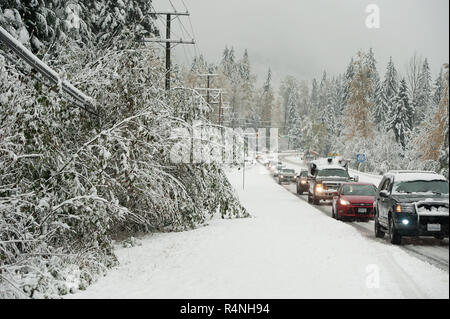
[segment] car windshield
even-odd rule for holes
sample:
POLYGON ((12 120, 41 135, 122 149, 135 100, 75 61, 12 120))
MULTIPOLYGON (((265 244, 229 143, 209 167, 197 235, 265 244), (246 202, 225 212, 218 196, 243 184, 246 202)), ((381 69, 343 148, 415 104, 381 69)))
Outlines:
POLYGON ((282 173, 289 174, 295 174, 295 170, 291 169, 284 169, 283 168, 282 173))
POLYGON ((341 193, 343 195, 365 196, 375 196, 376 191, 376 187, 373 185, 343 185, 341 193))
POLYGON ((394 188, 393 191, 397 193, 430 193, 445 194, 449 194, 449 182, 442 180, 417 180, 415 181, 402 181, 394 184, 394 188))
POLYGON ((300 177, 307 177, 308 173, 307 171, 303 171, 300 173, 300 177))
POLYGON ((317 175, 319 177, 349 177, 348 172, 344 169, 322 169, 321 171, 320 169, 317 175))

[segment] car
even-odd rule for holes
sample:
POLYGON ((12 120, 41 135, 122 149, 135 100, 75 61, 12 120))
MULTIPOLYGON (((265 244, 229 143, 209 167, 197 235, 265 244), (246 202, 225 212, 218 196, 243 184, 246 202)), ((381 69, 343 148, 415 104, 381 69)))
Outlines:
POLYGON ((379 238, 384 238, 387 232, 390 243, 396 245, 400 245, 403 237, 432 236, 439 239, 443 239, 449 236, 449 182, 445 177, 434 172, 424 171, 391 171, 384 175, 377 189, 374 206, 375 224, 374 228, 375 236, 379 238))
POLYGON ((282 168, 279 172, 278 179, 278 183, 281 184, 284 182, 290 182, 288 183, 295 181, 296 174, 294 169, 282 168))
POLYGON ((275 168, 272 172, 272 173, 274 177, 278 177, 280 171, 284 168, 285 168, 285 165, 280 162, 275 166, 275 168))
POLYGON ((342 164, 341 161, 335 161, 332 157, 325 160, 316 161, 309 163, 308 181, 309 179, 308 187, 309 185, 308 194, 308 202, 317 205, 319 204, 321 200, 332 200, 335 193, 342 183, 358 181, 358 177, 351 177, 348 172, 348 168, 346 164, 342 164))
POLYGON ((358 183, 355 182, 351 183, 343 183, 339 188, 333 197, 332 210, 332 217, 338 220, 361 220, 368 221, 373 219, 373 209, 374 201, 377 189, 375 185, 368 183, 358 183))
POLYGON ((267 168, 270 170, 272 170, 276 168, 276 165, 278 165, 278 161, 272 160, 268 160, 267 163, 267 168))
POLYGON ((309 187, 308 184, 308 171, 306 170, 301 170, 297 177, 296 181, 297 187, 297 194, 301 195, 305 192, 307 192, 309 187))

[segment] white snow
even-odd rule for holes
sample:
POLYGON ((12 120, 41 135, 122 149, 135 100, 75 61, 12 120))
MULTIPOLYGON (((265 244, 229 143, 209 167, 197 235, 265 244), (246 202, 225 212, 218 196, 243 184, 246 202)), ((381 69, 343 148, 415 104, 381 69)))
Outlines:
POLYGON ((422 216, 449 216, 449 208, 447 207, 431 207, 431 209, 427 209, 426 207, 419 207, 417 211, 418 214, 422 216))
POLYGON ((400 173, 402 174, 397 174, 395 177, 395 181, 413 181, 417 180, 428 181, 441 180, 446 181, 446 178, 442 175, 434 173, 400 173))
POLYGON ((249 210, 254 218, 229 220, 213 219, 209 226, 186 232, 158 234, 141 238, 141 247, 123 248, 117 245, 116 252, 121 265, 84 291, 66 297, 71 298, 299 298, 449 298, 449 274, 409 255, 397 247, 366 238, 352 227, 326 216, 273 181, 267 170, 259 164, 246 171, 245 190, 242 189, 242 170, 229 173, 229 177, 245 207, 249 210))

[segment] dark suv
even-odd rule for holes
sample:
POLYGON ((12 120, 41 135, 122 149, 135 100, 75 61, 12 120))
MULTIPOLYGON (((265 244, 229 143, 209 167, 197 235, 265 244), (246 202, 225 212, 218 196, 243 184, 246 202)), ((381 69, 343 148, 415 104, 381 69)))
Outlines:
POLYGON ((382 238, 388 233, 390 242, 397 245, 401 244, 402 236, 433 236, 439 239, 449 236, 449 184, 445 177, 434 172, 412 171, 393 171, 384 175, 382 180, 377 190, 374 206, 375 224, 375 237, 382 238))
POLYGON ((297 188, 297 194, 303 194, 303 193, 308 191, 309 188, 308 183, 308 171, 306 170, 301 170, 296 180, 297 188))

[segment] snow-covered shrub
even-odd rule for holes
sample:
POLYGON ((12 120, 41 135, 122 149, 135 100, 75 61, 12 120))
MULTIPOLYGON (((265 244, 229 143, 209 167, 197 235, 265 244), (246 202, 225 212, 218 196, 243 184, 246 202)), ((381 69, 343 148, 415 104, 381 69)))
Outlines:
POLYGON ((170 140, 171 129, 181 124, 189 128, 196 119, 206 122, 209 109, 179 83, 169 96, 161 89, 161 80, 164 76, 163 65, 152 50, 141 48, 122 50, 81 50, 75 45, 60 53, 58 62, 53 62, 53 67, 70 76, 71 82, 95 99, 100 116, 96 117, 75 107, 64 98, 57 89, 48 88, 28 75, 26 66, 23 73, 4 59, 0 58, 0 189, 0 297, 23 297, 42 298, 53 297, 86 287, 104 273, 106 269, 117 264, 113 251, 111 236, 122 231, 129 233, 140 232, 184 230, 205 224, 214 213, 220 213, 224 217, 247 217, 247 212, 239 203, 219 164, 175 164, 170 161, 170 152, 176 140, 170 140))

